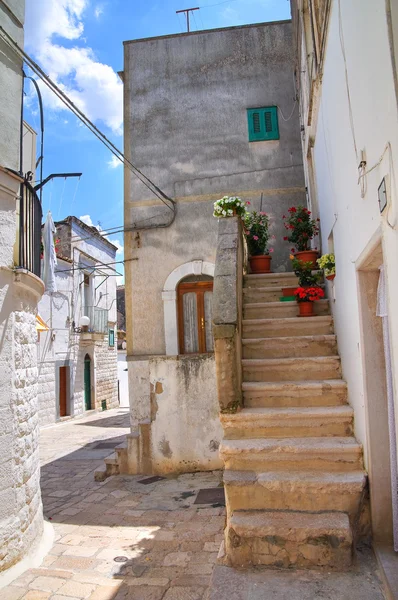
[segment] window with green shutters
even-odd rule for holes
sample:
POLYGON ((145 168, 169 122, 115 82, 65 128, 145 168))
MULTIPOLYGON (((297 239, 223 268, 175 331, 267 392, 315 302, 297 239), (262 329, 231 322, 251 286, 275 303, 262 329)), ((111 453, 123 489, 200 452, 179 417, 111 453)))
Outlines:
POLYGON ((115 333, 113 329, 109 329, 108 339, 110 348, 115 346, 115 333))
POLYGON ((247 109, 249 137, 249 142, 259 141, 278 140, 279 136, 277 106, 272 107, 249 109, 247 109))

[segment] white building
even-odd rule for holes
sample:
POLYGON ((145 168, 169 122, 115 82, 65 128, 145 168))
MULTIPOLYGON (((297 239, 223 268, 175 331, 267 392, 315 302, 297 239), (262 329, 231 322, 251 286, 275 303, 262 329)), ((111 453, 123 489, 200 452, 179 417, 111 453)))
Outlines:
MULTIPOLYGON (((374 543, 382 563, 386 554, 380 548, 392 547, 394 529, 396 551, 398 544, 397 450, 395 442, 398 410, 398 314, 396 308, 398 285, 398 205, 397 182, 398 156, 398 4, 388 0, 363 0, 339 1, 292 0, 292 9, 298 53, 296 69, 300 103, 300 115, 307 187, 312 210, 321 220, 322 251, 336 253, 336 278, 329 288, 344 377, 348 384, 349 400, 355 411, 355 434, 363 445, 365 462, 369 476, 370 503, 374 543), (378 309, 377 295, 381 265, 384 265, 386 303, 378 309)), ((398 564, 396 556, 390 568, 396 572, 398 564)))
POLYGON ((65 418, 80 415, 89 410, 118 407, 117 343, 116 330, 116 247, 94 227, 90 227, 77 218, 72 216, 56 224, 57 232, 56 237, 59 241, 56 245, 58 260, 56 271, 57 292, 45 293, 39 305, 39 313, 49 329, 39 333, 39 375, 41 383, 39 394, 39 418, 41 426, 48 425, 65 418), (81 327, 83 315, 89 318, 88 328, 81 327))
POLYGON ((0 443, 1 461, 0 484, 0 572, 13 567, 29 554, 39 557, 38 545, 43 536, 43 515, 39 479, 38 422, 37 399, 38 377, 36 343, 36 317, 37 305, 45 287, 40 277, 40 242, 41 208, 37 195, 28 182, 24 181, 21 151, 21 110, 23 79, 22 62, 14 52, 10 38, 23 47, 25 1, 21 0, 9 0, 0 4, 1 46, 0 77, 0 363, 0 443))

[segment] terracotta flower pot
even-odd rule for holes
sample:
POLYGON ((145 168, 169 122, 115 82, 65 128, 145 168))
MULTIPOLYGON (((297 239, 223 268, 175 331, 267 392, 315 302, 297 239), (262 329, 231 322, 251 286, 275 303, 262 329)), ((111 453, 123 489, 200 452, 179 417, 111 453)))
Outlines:
POLYGON ((299 309, 299 316, 301 317, 305 317, 314 316, 313 308, 314 310, 313 302, 307 301, 309 302, 300 302, 298 303, 299 309))
POLYGON ((296 252, 294 256, 302 263, 307 262, 312 262, 312 265, 314 269, 318 268, 317 266, 317 262, 316 262, 318 255, 318 251, 316 250, 306 250, 304 251, 296 252))
POLYGON ((336 275, 334 274, 329 274, 331 275, 327 275, 326 278, 328 280, 333 281, 336 275))
POLYGON ((269 255, 258 255, 249 257, 249 261, 250 265, 251 273, 257 274, 262 273, 271 273, 271 263, 272 257, 269 255))
POLYGON ((282 292, 284 297, 287 297, 294 296, 294 292, 297 288, 297 285, 296 287, 292 287, 282 288, 282 292))

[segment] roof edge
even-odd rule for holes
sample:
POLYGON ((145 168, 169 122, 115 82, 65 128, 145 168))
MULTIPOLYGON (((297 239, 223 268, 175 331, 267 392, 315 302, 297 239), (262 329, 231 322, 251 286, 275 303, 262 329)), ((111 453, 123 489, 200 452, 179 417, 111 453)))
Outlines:
POLYGON ((218 28, 214 29, 208 29, 197 31, 192 31, 188 32, 164 35, 144 38, 139 38, 131 40, 127 40, 123 42, 124 47, 126 45, 140 43, 148 41, 152 41, 156 40, 167 39, 197 35, 220 32, 249 28, 270 26, 283 24, 292 23, 292 19, 283 20, 266 22, 255 23, 251 24, 236 26, 218 28))

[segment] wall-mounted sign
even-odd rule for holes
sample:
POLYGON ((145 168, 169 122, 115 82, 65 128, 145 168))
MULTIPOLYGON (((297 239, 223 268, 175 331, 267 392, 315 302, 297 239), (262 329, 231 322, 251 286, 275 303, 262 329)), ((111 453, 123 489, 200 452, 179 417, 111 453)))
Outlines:
POLYGON ((387 204, 387 196, 385 179, 384 177, 378 189, 378 199, 380 211, 381 214, 383 212, 387 204))

